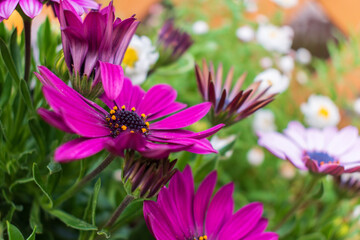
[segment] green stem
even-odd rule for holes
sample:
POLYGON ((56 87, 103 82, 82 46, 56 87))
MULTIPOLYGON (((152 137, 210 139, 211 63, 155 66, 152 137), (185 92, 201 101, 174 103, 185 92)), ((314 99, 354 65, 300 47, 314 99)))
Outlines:
POLYGON ((32 24, 31 19, 27 18, 23 18, 24 25, 25 39, 25 65, 24 78, 25 82, 28 82, 29 80, 30 71, 31 61, 31 22, 32 24))
POLYGON ((58 198, 54 201, 54 207, 56 207, 60 205, 60 204, 68 199, 81 189, 90 181, 94 178, 101 172, 114 160, 116 156, 111 154, 109 154, 99 166, 86 176, 76 183, 63 194, 58 198))
POLYGON ((120 216, 121 214, 126 208, 135 198, 135 197, 131 195, 127 195, 123 200, 121 203, 110 218, 107 222, 103 227, 103 229, 107 229, 111 227, 116 221, 120 216))
POLYGON ((279 229, 289 218, 293 216, 300 207, 307 199, 308 196, 312 191, 318 181, 321 177, 322 176, 313 176, 308 186, 303 189, 302 193, 298 197, 292 208, 289 211, 282 219, 274 228, 273 230, 275 231, 279 229))

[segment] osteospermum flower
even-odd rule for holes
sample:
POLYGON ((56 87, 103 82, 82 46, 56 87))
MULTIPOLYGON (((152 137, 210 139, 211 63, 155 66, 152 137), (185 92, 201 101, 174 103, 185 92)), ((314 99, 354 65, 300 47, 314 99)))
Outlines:
POLYGON ((166 240, 170 239, 185 240, 200 240, 233 239, 239 240, 252 239, 273 240, 278 239, 277 233, 265 232, 268 220, 262 218, 263 208, 262 204, 257 202, 246 205, 235 213, 233 213, 234 207, 234 201, 232 197, 234 186, 233 182, 224 186, 212 197, 217 178, 216 172, 210 173, 203 181, 200 185, 196 193, 194 193, 194 182, 191 170, 188 165, 183 172, 177 172, 170 181, 168 188, 164 187, 160 192, 158 196, 157 202, 151 201, 145 201, 143 209, 145 220, 150 231, 157 240, 166 240))
POLYGON ((333 127, 328 127, 321 130, 314 128, 305 128, 298 122, 290 122, 283 134, 277 132, 261 133, 259 137, 258 144, 268 149, 273 154, 281 159, 288 160, 296 167, 302 170, 308 170, 314 173, 323 174, 339 175, 345 172, 355 172, 360 171, 360 140, 357 128, 349 126, 339 130, 333 127))
MULTIPOLYGON (((40 14, 43 6, 43 0, 2 0, 0 3, 0 21, 5 20, 3 19, 8 19, 13 12, 17 6, 19 4, 24 14, 31 18, 33 18, 40 14)), ((76 13, 80 15, 83 14, 86 9, 98 9, 99 5, 95 1, 91 0, 63 0, 64 2, 65 8, 70 10, 72 9, 76 11, 76 13)), ((57 6, 61 0, 51 0, 49 1, 57 6)))
POLYGON ((109 6, 99 11, 92 11, 87 14, 83 21, 74 11, 66 10, 63 1, 60 6, 59 17, 61 28, 62 42, 64 54, 64 58, 71 75, 72 84, 75 89, 87 97, 93 98, 98 96, 101 92, 98 88, 100 74, 96 74, 100 61, 111 63, 117 65, 121 65, 125 52, 134 33, 139 22, 133 17, 122 20, 114 17, 114 8, 111 1, 109 6))
POLYGON ((194 123, 204 117, 211 107, 211 103, 204 103, 186 109, 184 104, 175 102, 176 91, 168 85, 157 85, 153 87, 146 93, 138 86, 133 86, 129 79, 123 79, 117 69, 121 66, 102 63, 100 71, 105 93, 101 99, 111 108, 107 111, 95 103, 86 99, 73 89, 68 86, 45 67, 39 67, 40 74, 35 73, 44 86, 43 93, 53 112, 42 108, 37 111, 45 121, 66 132, 80 135, 81 137, 68 142, 59 147, 55 152, 55 161, 62 162, 84 158, 95 154, 105 148, 115 154, 123 156, 125 149, 132 149, 149 158, 158 158, 167 157, 169 153, 184 150, 199 154, 206 154, 216 152, 206 138, 222 128, 223 123, 205 131, 197 133, 181 129, 194 123), (117 94, 120 88, 121 93, 117 94))
POLYGON ((199 90, 202 95, 204 101, 208 101, 212 103, 213 107, 213 111, 211 117, 212 123, 223 123, 230 125, 243 119, 274 100, 274 95, 266 95, 267 89, 259 91, 258 90, 260 83, 254 83, 244 90, 241 89, 242 86, 245 79, 245 75, 241 75, 232 89, 233 73, 233 67, 229 72, 224 83, 222 77, 223 71, 221 63, 219 66, 216 73, 212 64, 207 65, 207 63, 203 60, 203 67, 202 71, 197 64, 195 68, 197 81, 199 90))
POLYGON ((160 57, 155 66, 164 66, 173 63, 183 55, 193 43, 193 42, 189 34, 178 29, 174 25, 174 20, 169 18, 164 24, 159 33, 158 38, 158 44, 160 53, 160 57))
POLYGON ((339 123, 340 119, 340 114, 338 108, 330 98, 326 96, 316 95, 311 95, 306 103, 301 104, 301 110, 305 117, 305 120, 307 124, 312 127, 322 128, 330 126, 335 126, 339 123))
POLYGON ((132 38, 128 48, 126 50, 122 66, 124 67, 125 75, 129 77, 134 84, 138 85, 143 83, 146 79, 148 73, 151 67, 155 64, 159 57, 159 53, 157 52, 150 39, 146 36, 140 36, 134 35, 132 38))

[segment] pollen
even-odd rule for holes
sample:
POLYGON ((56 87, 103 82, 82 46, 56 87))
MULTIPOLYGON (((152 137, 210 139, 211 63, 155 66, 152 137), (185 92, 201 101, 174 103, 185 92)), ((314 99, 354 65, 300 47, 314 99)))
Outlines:
POLYGON ((318 111, 318 115, 322 117, 327 119, 328 118, 330 114, 328 109, 324 107, 321 107, 318 111))
POLYGON ((124 109, 126 108, 124 104, 121 108, 123 109, 121 110, 126 110, 124 109))
POLYGON ((110 114, 112 115, 115 114, 115 110, 110 110, 110 114))
POLYGON ((133 129, 132 131, 131 129, 130 133, 134 133, 133 129))
POLYGON ((141 130, 143 133, 147 132, 147 129, 145 128, 141 128, 141 130))
POLYGON ((136 110, 134 106, 133 108, 132 106, 131 111, 135 112, 136 110))
POLYGON ((109 116, 108 118, 107 116, 106 121, 109 122, 110 120, 109 116))
POLYGON ((123 59, 123 63, 125 66, 133 68, 135 64, 138 60, 139 58, 137 50, 131 47, 128 47, 126 51, 123 59))
POLYGON ((118 110, 118 108, 119 107, 115 106, 114 105, 113 110, 117 111, 115 110, 118 110))
POLYGON ((116 123, 114 127, 117 128, 119 128, 119 124, 116 123))
POLYGON ((116 116, 114 114, 111 118, 112 120, 116 120, 116 116))
POLYGON ((121 128, 124 132, 127 128, 125 125, 122 125, 121 128))
POLYGON ((145 119, 146 117, 147 116, 143 113, 142 115, 141 113, 141 117, 145 119))
POLYGON ((145 124, 149 129, 149 124, 150 126, 149 122, 145 122, 145 124))

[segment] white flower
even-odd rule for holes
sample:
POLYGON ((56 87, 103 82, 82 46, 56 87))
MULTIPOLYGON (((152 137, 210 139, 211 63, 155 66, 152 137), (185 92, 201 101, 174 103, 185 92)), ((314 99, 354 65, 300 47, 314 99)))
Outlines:
POLYGON ((298 71, 296 74, 296 79, 299 84, 303 85, 307 83, 308 81, 308 77, 306 72, 304 71, 298 71))
POLYGON ((359 98, 355 100, 353 106, 353 108, 356 114, 360 115, 360 98, 359 98))
POLYGON ((300 63, 305 65, 310 63, 312 58, 312 55, 311 54, 307 49, 303 48, 299 48, 296 52, 296 60, 300 63))
POLYGON ((255 33, 252 27, 245 25, 246 26, 239 27, 236 31, 236 35, 238 38, 239 39, 244 42, 249 42, 253 40, 254 39, 255 33))
POLYGON ((260 81, 261 83, 258 91, 262 91, 269 87, 270 87, 268 91, 267 90, 267 94, 275 94, 280 93, 284 91, 288 88, 290 81, 290 79, 286 76, 281 74, 279 70, 272 68, 262 71, 259 75, 258 74, 254 80, 254 82, 260 81))
POLYGON ((209 31, 209 27, 207 23, 204 21, 198 20, 200 21, 197 21, 193 24, 192 29, 195 34, 199 35, 207 33, 209 31))
POLYGON ((149 71, 151 66, 156 62, 159 56, 158 52, 154 51, 156 50, 151 41, 148 37, 144 36, 140 36, 134 35, 130 42, 129 46, 125 53, 123 61, 123 65, 126 76, 130 78, 133 84, 139 84, 143 83, 146 79, 148 71, 149 71))
POLYGON ((311 95, 306 103, 301 104, 301 111, 305 116, 305 120, 309 126, 313 127, 322 128, 330 126, 335 126, 339 123, 340 119, 340 115, 339 111, 337 107, 330 98, 326 96, 316 95, 311 95))
POLYGON ((247 12, 251 12, 252 13, 258 11, 258 8, 256 0, 244 0, 245 9, 247 12))
POLYGON ((263 24, 258 28, 256 36, 257 42, 263 46, 266 50, 271 51, 275 51, 281 53, 285 53, 289 52, 290 49, 292 44, 293 36, 293 31, 289 26, 277 27, 273 25, 267 24, 263 24))
POLYGON ((252 124, 253 129, 255 133, 262 133, 271 132, 276 130, 275 119, 274 113, 271 110, 267 109, 260 109, 254 113, 254 118, 252 124))
POLYGON ((352 218, 354 220, 359 220, 360 214, 360 205, 356 205, 353 209, 352 218))
POLYGON ((269 57, 264 57, 260 59, 260 64, 263 69, 267 69, 271 67, 272 67, 273 63, 273 60, 269 57))
POLYGON ((262 164, 264 160, 264 154, 263 150, 259 147, 254 147, 250 149, 247 154, 247 159, 249 163, 250 164, 254 166, 258 166, 262 164))
POLYGON ((291 73, 294 68, 294 60, 291 56, 287 55, 280 58, 278 64, 279 69, 285 73, 291 73))
POLYGON ((210 142, 211 142, 211 144, 215 150, 219 151, 230 144, 231 143, 236 139, 236 135, 231 135, 225 138, 220 138, 216 136, 213 136, 210 142))
MULTIPOLYGON (((295 167, 288 161, 284 161, 281 163, 280 170, 280 175, 286 179, 292 179, 294 178, 296 174, 295 167)), ((303 174, 307 172, 302 171, 299 173, 303 174)))
POLYGON ((297 5, 298 4, 298 0, 271 0, 274 2, 278 5, 284 8, 291 8, 297 5))

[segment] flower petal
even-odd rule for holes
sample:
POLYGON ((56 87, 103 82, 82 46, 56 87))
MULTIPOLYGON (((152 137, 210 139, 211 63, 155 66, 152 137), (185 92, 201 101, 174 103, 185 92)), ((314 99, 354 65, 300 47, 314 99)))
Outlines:
POLYGON ((91 139, 87 138, 81 138, 75 139, 64 144, 57 148, 55 152, 54 160, 58 162, 66 162, 74 160, 82 159, 93 155, 99 152, 104 149, 105 145, 109 138, 105 137, 106 138, 95 138, 91 139))
POLYGON ((38 15, 39 15, 42 9, 42 5, 43 5, 41 1, 37 0, 20 0, 19 2, 20 6, 23 11, 28 17, 33 18, 38 15))
POLYGON ((335 135, 331 142, 327 145, 327 151, 332 155, 338 156, 344 153, 350 148, 351 148, 358 138, 358 132, 357 128, 352 126, 348 126, 340 130, 337 135, 335 135))
POLYGON ((151 128, 154 129, 174 129, 186 127, 196 122, 202 118, 207 114, 211 107, 211 103, 205 102, 186 109, 180 112, 166 118, 157 122, 151 124, 151 128))
POLYGON ((123 70, 121 66, 103 62, 99 61, 101 75, 101 79, 103 86, 105 92, 109 99, 114 101, 119 95, 122 89, 124 80, 124 74, 123 70))
POLYGON ((55 127, 63 131, 70 133, 75 133, 72 129, 67 126, 61 115, 56 113, 52 111, 47 110, 43 108, 39 108, 37 111, 39 115, 43 118, 43 120, 55 127))
POLYGON ((20 0, 6 0, 4 1, 0 1, 0 18, 3 19, 8 19, 15 9, 19 1, 20 0))

